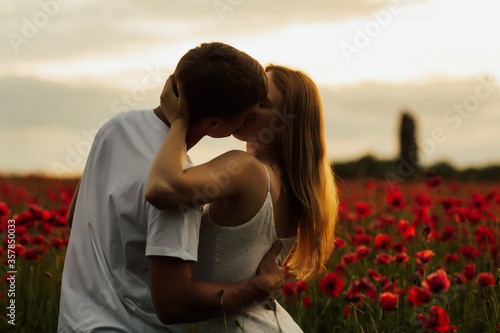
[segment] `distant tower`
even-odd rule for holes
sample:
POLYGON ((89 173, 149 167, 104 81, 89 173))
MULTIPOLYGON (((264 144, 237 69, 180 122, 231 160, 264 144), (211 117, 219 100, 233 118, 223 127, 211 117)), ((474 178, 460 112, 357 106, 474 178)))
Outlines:
POLYGON ((418 168, 418 149, 415 136, 416 128, 415 122, 413 118, 410 113, 405 111, 402 115, 400 130, 400 158, 404 160, 416 168, 418 168))

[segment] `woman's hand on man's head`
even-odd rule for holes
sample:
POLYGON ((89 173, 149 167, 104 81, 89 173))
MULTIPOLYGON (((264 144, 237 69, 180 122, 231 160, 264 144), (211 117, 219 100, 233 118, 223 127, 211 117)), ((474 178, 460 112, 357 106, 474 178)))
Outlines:
POLYGON ((174 80, 174 76, 170 75, 166 82, 163 90, 161 94, 160 100, 161 110, 171 125, 172 124, 179 120, 188 121, 189 119, 189 111, 185 100, 180 88, 180 84, 174 80), (177 97, 174 88, 174 84, 178 85, 176 87, 179 97, 177 97))

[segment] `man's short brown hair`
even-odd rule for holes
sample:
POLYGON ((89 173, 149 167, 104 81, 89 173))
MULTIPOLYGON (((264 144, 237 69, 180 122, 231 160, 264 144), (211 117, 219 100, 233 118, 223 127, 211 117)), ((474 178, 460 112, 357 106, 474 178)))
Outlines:
POLYGON ((189 108, 191 122, 198 122, 205 118, 213 116, 218 117, 226 121, 230 121, 249 108, 265 99, 267 94, 267 77, 264 69, 255 59, 231 46, 219 42, 205 43, 188 51, 180 60, 174 72, 174 80, 182 83, 182 91, 189 108))

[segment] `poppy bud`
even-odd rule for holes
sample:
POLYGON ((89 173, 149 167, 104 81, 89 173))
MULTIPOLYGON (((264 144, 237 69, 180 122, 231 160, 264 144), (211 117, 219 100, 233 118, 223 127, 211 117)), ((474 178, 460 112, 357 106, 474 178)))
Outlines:
POLYGON ((414 276, 412 281, 414 285, 419 286, 421 284, 421 280, 419 276, 414 276))

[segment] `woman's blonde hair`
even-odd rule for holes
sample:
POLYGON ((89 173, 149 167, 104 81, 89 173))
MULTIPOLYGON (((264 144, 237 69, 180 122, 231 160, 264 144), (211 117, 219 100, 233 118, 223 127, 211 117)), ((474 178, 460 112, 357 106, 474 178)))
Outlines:
POLYGON ((268 65, 265 72, 272 72, 272 80, 283 96, 283 112, 288 123, 279 134, 277 140, 277 148, 281 156, 282 180, 288 196, 293 207, 297 209, 298 223, 297 243, 288 263, 291 273, 301 280, 309 280, 315 277, 323 271, 333 249, 336 220, 338 215, 338 195, 331 166, 326 156, 326 148, 324 134, 323 111, 319 92, 313 80, 305 73, 280 66, 268 65))

